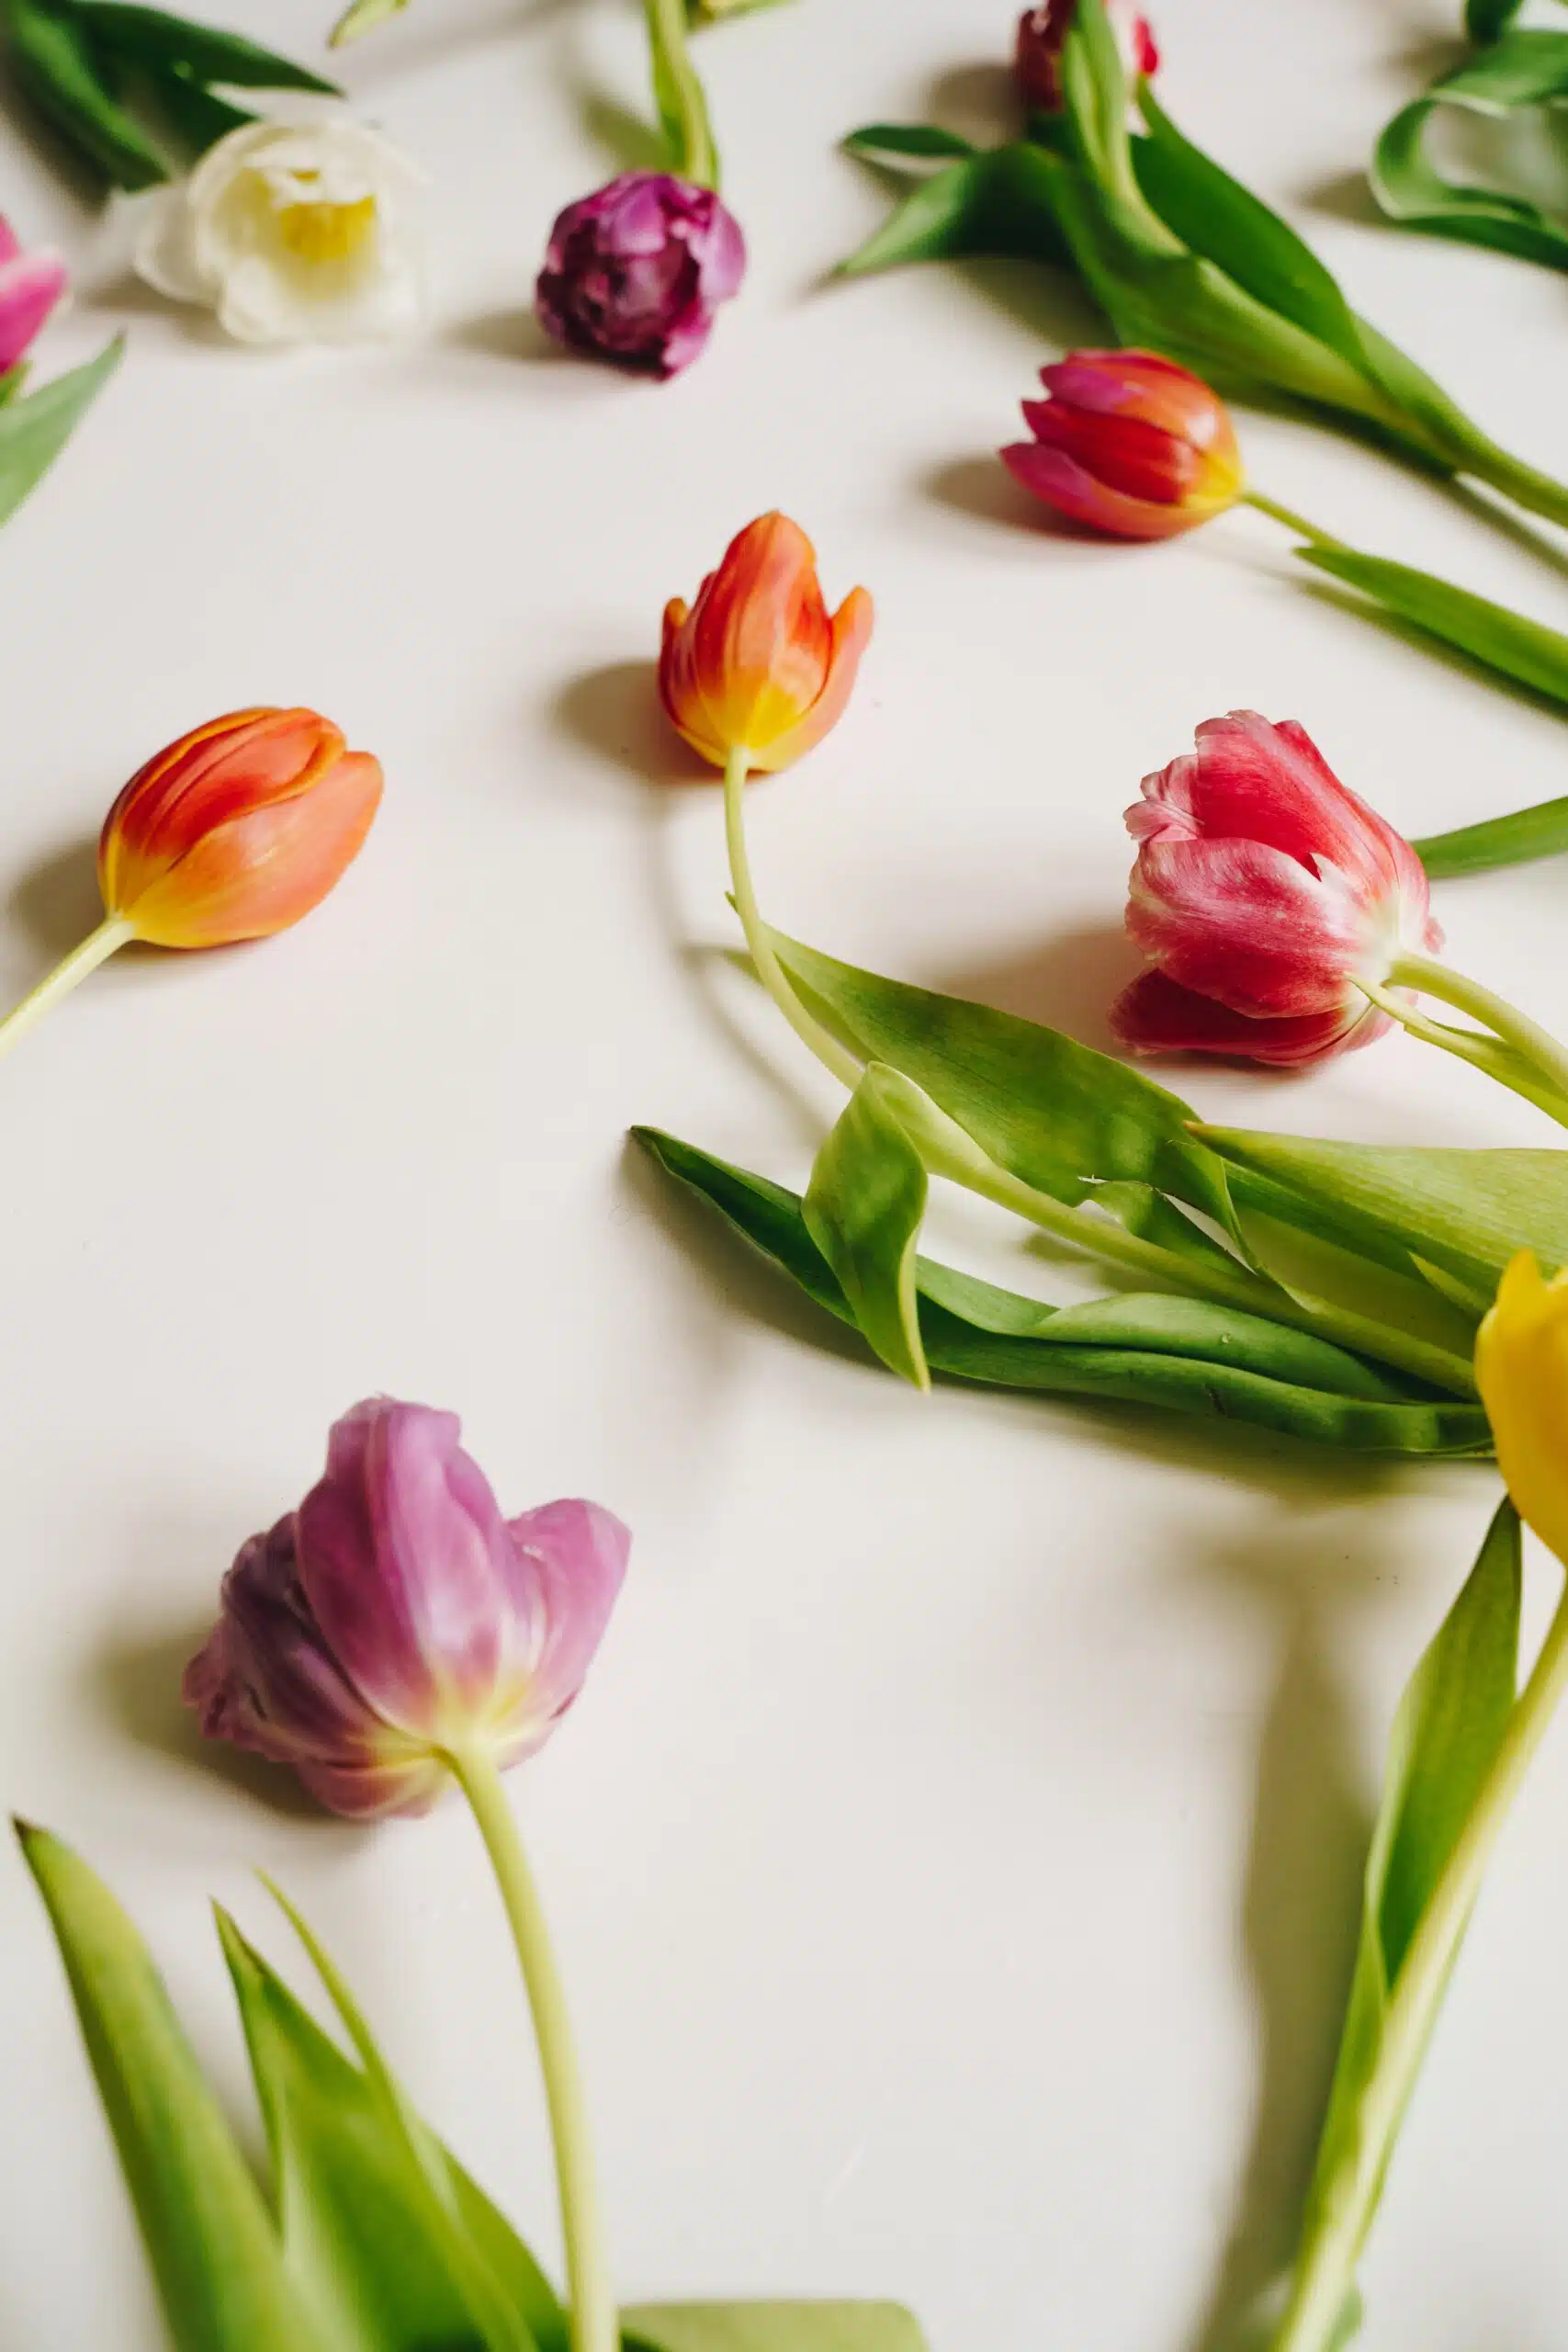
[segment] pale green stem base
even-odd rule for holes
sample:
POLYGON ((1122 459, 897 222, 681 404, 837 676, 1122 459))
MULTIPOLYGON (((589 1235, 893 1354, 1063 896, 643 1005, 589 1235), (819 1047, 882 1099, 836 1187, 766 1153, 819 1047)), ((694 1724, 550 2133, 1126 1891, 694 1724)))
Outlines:
POLYGON ((65 996, 134 936, 134 927, 126 917, 110 915, 25 997, 0 1023, 0 1055, 9 1051, 59 1000, 65 996))
POLYGON ((537 1890, 499 1772, 488 1755, 453 1751, 447 1760, 472 1810, 500 1887, 532 2012, 555 2152, 567 2269, 572 2352, 620 2352, 619 2323, 605 2253, 586 2109, 564 1994, 537 1890))
POLYGON ((1415 1035, 1467 1062, 1536 1105, 1560 1125, 1568 1125, 1568 1052, 1557 1040, 1503 999, 1438 960, 1416 954, 1403 954, 1396 958, 1383 985, 1362 979, 1356 983, 1367 999, 1415 1035), (1419 990, 1466 1012, 1483 1025, 1480 1031, 1468 1031, 1433 1021, 1394 993, 1400 987, 1419 990))
POLYGON ((862 1066, 802 1005, 773 947, 760 912, 751 876, 744 827, 744 792, 750 755, 743 747, 730 752, 724 775, 726 835, 734 900, 758 976, 780 1012, 807 1047, 852 1093, 863 1075, 862 1066))
POLYGON ((1269 2352, 1327 2352, 1349 2293, 1392 2152, 1496 1838, 1568 1681, 1568 1591, 1566 1587, 1543 1645, 1446 1870, 1409 1946, 1386 2018, 1377 2064, 1361 2099, 1355 2147, 1342 2178, 1329 2180, 1317 2205, 1319 2218, 1300 2252, 1291 2301, 1269 2352))

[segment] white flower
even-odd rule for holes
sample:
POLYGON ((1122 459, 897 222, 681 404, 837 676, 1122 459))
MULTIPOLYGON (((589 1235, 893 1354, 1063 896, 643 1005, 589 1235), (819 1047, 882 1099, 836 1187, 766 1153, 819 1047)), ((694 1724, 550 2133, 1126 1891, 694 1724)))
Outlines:
POLYGON ((137 273, 166 296, 212 308, 227 333, 244 342, 346 341, 393 334, 416 323, 423 308, 423 253, 412 213, 423 175, 387 141, 336 106, 289 99, 278 102, 271 119, 243 125, 219 140, 186 180, 152 197, 134 255, 137 273))

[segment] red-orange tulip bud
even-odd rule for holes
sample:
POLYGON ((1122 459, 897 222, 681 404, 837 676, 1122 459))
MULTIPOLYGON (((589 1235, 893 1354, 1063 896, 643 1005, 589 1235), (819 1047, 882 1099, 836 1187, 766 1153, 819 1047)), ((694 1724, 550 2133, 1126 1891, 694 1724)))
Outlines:
POLYGON ((838 719, 846 705, 874 616, 870 594, 857 587, 830 617, 821 591, 812 545, 795 523, 776 511, 751 523, 731 542, 716 571, 705 578, 693 608, 675 598, 666 606, 659 675, 660 697, 672 724, 702 756, 718 766, 742 752, 750 768, 770 772, 784 768, 815 745, 838 719))
POLYGON ((143 941, 173 948, 203 948, 266 936, 293 925, 325 898, 361 848, 380 800, 383 775, 375 757, 348 750, 342 730, 310 710, 258 708, 230 714, 191 732, 151 759, 122 790, 107 819, 99 843, 98 872, 105 909, 143 941))

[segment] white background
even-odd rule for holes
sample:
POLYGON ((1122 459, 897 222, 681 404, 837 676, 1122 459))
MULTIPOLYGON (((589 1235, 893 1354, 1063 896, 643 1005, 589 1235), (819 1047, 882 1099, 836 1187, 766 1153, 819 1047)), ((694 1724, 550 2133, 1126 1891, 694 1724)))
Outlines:
MULTIPOLYGON (((1288 2248, 1338 2020, 1369 1796, 1394 1696, 1466 1566, 1495 1495, 1490 1471, 1358 1464, 1153 1415, 895 1385, 626 1157, 624 1129, 649 1120, 790 1182, 802 1178, 834 1093, 746 985, 700 951, 730 944, 716 795, 686 785, 650 698, 659 616, 754 512, 780 503, 816 537, 830 596, 868 584, 880 621, 850 716, 819 752, 750 804, 764 906, 818 945, 1105 1037, 1127 860, 1120 808, 1206 716, 1240 703, 1305 721, 1342 775, 1414 833, 1561 791, 1562 727, 1315 595, 1256 515, 1147 551, 1057 538, 993 464, 1037 364, 1098 331, 1071 290, 1025 268, 931 269, 830 288, 824 273, 882 217, 878 187, 834 142, 866 119, 1002 119, 1010 16, 954 0, 807 0, 705 37, 701 51, 752 268, 703 363, 665 389, 547 355, 525 308, 551 214, 614 169, 604 107, 643 105, 640 31, 629 6, 426 0, 347 67, 355 99, 427 166, 436 321, 412 347, 273 356, 236 349, 124 280, 118 248, 13 120, 0 195, 25 236, 64 243, 84 291, 40 356, 64 366, 129 322, 129 362, 51 480, 6 531, 0 985, 17 994, 94 919, 89 841, 124 775, 186 727, 249 701, 314 703, 386 762, 388 795, 365 857, 321 914, 274 944, 208 957, 121 957, 4 1069, 6 1409, 0 1424, 0 1797, 77 1842, 147 1928, 203 2052, 240 2100, 240 2046, 206 1905, 214 1894, 281 1953, 252 1864, 278 1872, 339 1955, 423 2105, 552 2260, 558 2248, 538 2093, 496 1905, 462 1812, 362 1835, 310 1813, 281 1776, 198 1751, 175 1687, 233 1549, 314 1479, 331 1417, 377 1388, 455 1407, 508 1507, 583 1491, 620 1510, 637 1535, 627 1593, 580 1712, 513 1788, 556 1918, 591 2080, 619 2283, 627 2295, 892 2294, 919 2311, 937 2352, 1205 2352, 1288 2248)), ((1379 227, 1356 180, 1379 122, 1443 62, 1452 6, 1405 0, 1168 0, 1164 97, 1186 129, 1306 228, 1359 302, 1509 447, 1567 469, 1568 289, 1559 277, 1379 227)), ((1378 2352, 1542 2352, 1568 2333, 1567 1743, 1555 1740, 1504 1844, 1396 2164, 1366 2282, 1378 2352)), ((139 2352, 159 2341, 134 2237, 39 1906, 16 1859, 2 1861, 0 2341, 16 2352, 139 2352)), ((1329 528, 1568 622, 1562 561, 1328 434, 1245 418, 1257 479, 1329 528)), ((1549 1141, 1535 1114, 1403 1039, 1296 1082, 1194 1069, 1179 1080, 1210 1114, 1369 1139, 1549 1141)), ((1560 1028, 1568 1019, 1561 863, 1442 889, 1453 957, 1560 1028)), ((1063 1297, 1083 1280, 946 1203, 936 1245, 1063 1297)), ((223 18, 313 58, 330 0, 234 0, 223 18)))

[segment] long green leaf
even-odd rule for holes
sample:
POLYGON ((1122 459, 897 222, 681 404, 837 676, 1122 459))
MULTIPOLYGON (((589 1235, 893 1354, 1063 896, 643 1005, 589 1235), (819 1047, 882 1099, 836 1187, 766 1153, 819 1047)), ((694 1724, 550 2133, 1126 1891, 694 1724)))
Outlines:
POLYGON ((118 366, 123 351, 123 339, 117 337, 96 358, 0 407, 0 525, 8 519, 58 457, 90 405, 118 366))
POLYGON ((625 2338, 630 2352, 927 2352, 926 2339, 910 2313, 888 2303, 810 2302, 640 2305, 624 2312, 625 2338))
POLYGON ((1547 266, 1568 269, 1568 227, 1520 194, 1448 180, 1436 170, 1426 150, 1427 134, 1433 116, 1450 105, 1494 118, 1551 102, 1568 90, 1568 34, 1529 30, 1503 32, 1491 46, 1432 85, 1425 95, 1398 111, 1377 141, 1371 174, 1372 189, 1383 211, 1407 228, 1507 253, 1547 266))
MULTIPOLYGON (((1463 1454, 1484 1452, 1491 1442, 1484 1415, 1477 1407, 1422 1396, 1328 1343, 1251 1315, 1179 1296, 1118 1296, 1059 1312, 922 1258, 916 1262, 922 1345, 930 1367, 964 1382, 1146 1405, 1223 1420, 1238 1420, 1319 1443, 1373 1453, 1463 1454)), ((657 1131, 638 1127, 632 1134, 657 1163, 719 1211, 733 1228, 840 1322, 855 1324, 845 1294, 807 1230, 798 1196, 657 1131)))
POLYGON ((839 1281, 859 1329, 887 1366, 922 1390, 930 1387, 930 1375, 921 1347, 916 1289, 916 1246, 926 1209, 927 1170, 900 1114, 905 1100, 916 1091, 896 1070, 873 1063, 818 1152, 803 1205, 806 1227, 839 1281))
POLYGON ((182 67, 203 84, 309 92, 341 97, 341 87, 283 55, 240 36, 193 22, 158 9, 131 4, 131 0, 73 0, 73 12, 92 36, 116 53, 149 65, 182 67))
POLYGON ((1503 816, 1422 839, 1414 844, 1432 879, 1441 879, 1525 863, 1568 851, 1568 797, 1559 797, 1503 816))
MULTIPOLYGON (((320 2028, 275 1972, 220 1910, 219 1926, 243 2020, 273 2161, 285 2258, 312 2306, 331 2320, 346 2352, 455 2352, 484 2346, 483 2324, 446 2257, 446 2232, 430 2227, 430 2186, 423 2167, 411 2164, 399 2134, 388 2131, 382 2100, 365 2075, 320 2028)), ((445 2149, 440 2150, 457 2215, 523 2317, 536 2352, 564 2352, 567 2323, 548 2282, 503 2217, 445 2149)))
POLYGON ((842 142, 846 152, 874 161, 887 159, 930 163, 973 158, 978 153, 971 141, 940 126, 919 124, 903 125, 874 123, 847 135, 842 142))
POLYGON ((1344 2180, 1370 2165, 1375 2167, 1374 2204, 1393 2143, 1365 2144, 1364 2097, 1379 2061, 1384 2024, 1411 1940, 1445 1871, 1506 1730, 1514 1705, 1517 1668, 1521 1582, 1519 1522, 1506 1500, 1495 1516, 1473 1568, 1403 1697, 1393 1727, 1381 1804, 1368 1860, 1357 1962, 1305 2223, 1307 2238, 1344 2180))
MULTIPOLYGON (((985 153, 964 156, 919 180, 868 241, 840 266, 842 274, 853 276, 922 260, 1021 256, 1063 263, 1070 257, 1055 217, 1050 164, 1038 147, 1021 141, 985 153)), ((876 162, 886 144, 874 154, 870 145, 879 127, 852 136, 851 150, 876 162)))
POLYGON ((92 44, 81 21, 35 0, 5 0, 3 17, 12 66, 24 92, 85 159, 113 185, 132 193, 167 180, 173 175, 170 163, 107 88, 92 44))
POLYGON ((18 1824, 22 1850, 50 1913, 88 2052, 175 2342, 182 2352, 340 2352, 334 2339, 316 2327, 286 2272, 277 2237, 255 2182, 187 2043, 147 1949, 122 1909, 87 1866, 49 1832, 18 1824))
POLYGON ((1293 550, 1301 560, 1364 592, 1397 616, 1418 627, 1510 680, 1568 706, 1568 637, 1416 569, 1350 550, 1305 545, 1293 550))
POLYGON ((1204 1125, 1197 1133, 1226 1160, 1280 1183, 1284 1189, 1272 1213, 1287 1216, 1292 1193, 1323 1204, 1351 1236, 1362 1231, 1429 1259, 1473 1288, 1490 1288, 1516 1251, 1528 1246, 1550 1271, 1568 1262, 1568 1152, 1548 1149, 1464 1149, 1358 1145, 1204 1125))

